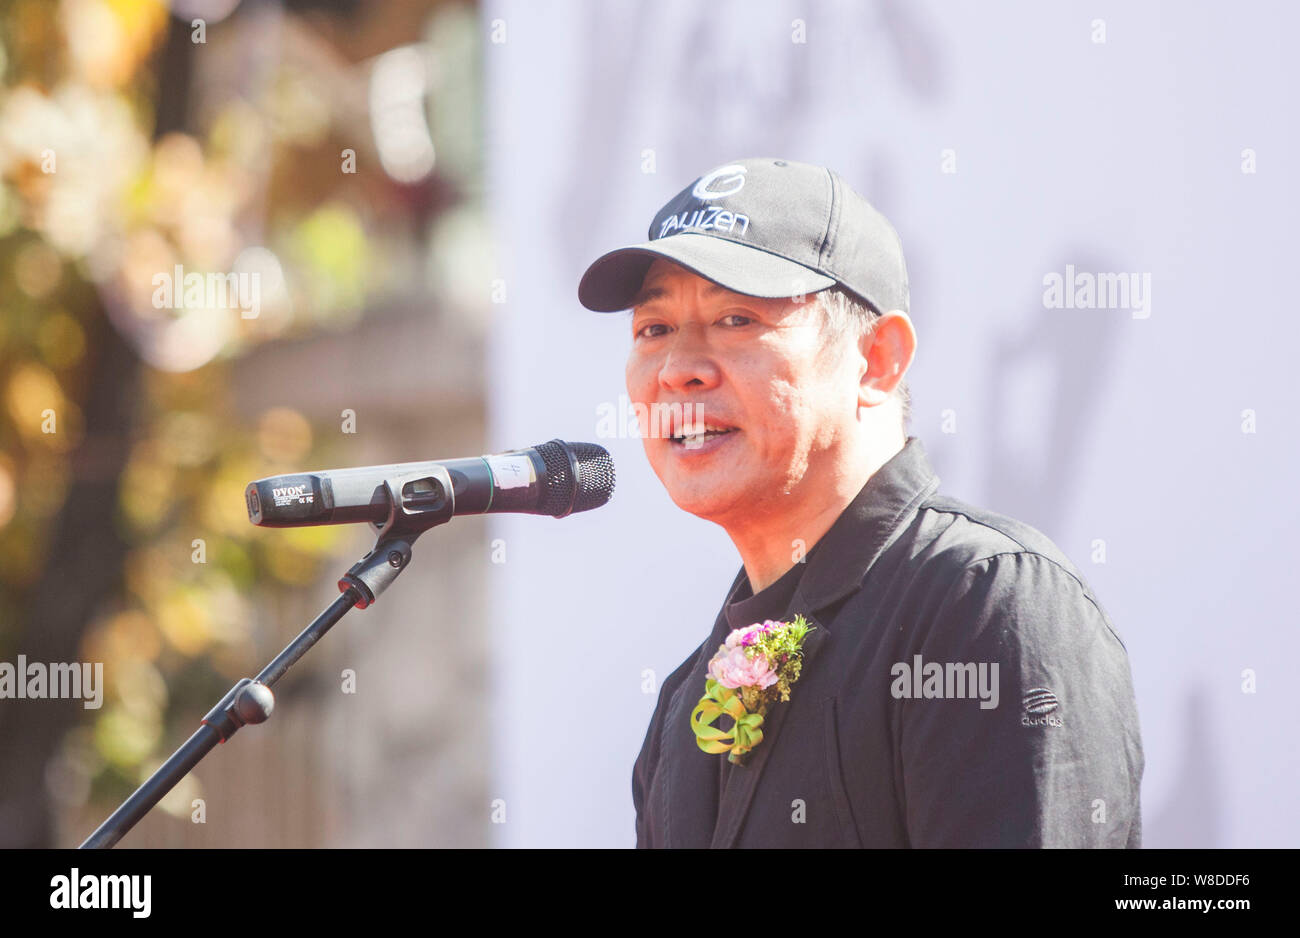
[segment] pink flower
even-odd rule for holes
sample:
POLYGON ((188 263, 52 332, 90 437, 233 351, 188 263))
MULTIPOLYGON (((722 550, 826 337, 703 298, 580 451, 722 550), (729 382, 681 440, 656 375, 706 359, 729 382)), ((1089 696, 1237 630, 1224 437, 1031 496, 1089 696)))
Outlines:
MULTIPOLYGON (((723 646, 709 663, 708 672, 709 677, 726 687, 734 689, 750 686, 765 688, 770 686, 778 681, 778 676, 765 655, 758 653, 751 658, 745 647, 733 644, 729 635, 728 643, 731 647, 723 646)), ((736 635, 743 630, 736 630, 732 635, 736 635)))
POLYGON ((749 647, 755 642, 761 633, 769 632, 780 627, 781 623, 769 620, 760 624, 756 623, 742 628, 733 630, 727 637, 725 647, 729 649, 737 647, 749 647))

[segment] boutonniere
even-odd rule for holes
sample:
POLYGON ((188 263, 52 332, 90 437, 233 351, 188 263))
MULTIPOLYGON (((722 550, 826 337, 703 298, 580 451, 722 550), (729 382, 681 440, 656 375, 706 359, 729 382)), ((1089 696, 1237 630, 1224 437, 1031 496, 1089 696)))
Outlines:
POLYGON ((762 725, 769 706, 779 701, 789 701, 791 686, 799 679, 802 663, 802 646, 807 633, 812 629, 802 615, 797 615, 793 622, 766 621, 732 631, 709 662, 705 693, 691 714, 691 727, 702 750, 713 755, 727 752, 729 761, 736 764, 763 739, 762 725), (714 721, 724 714, 732 718, 734 725, 729 731, 713 726, 714 721))

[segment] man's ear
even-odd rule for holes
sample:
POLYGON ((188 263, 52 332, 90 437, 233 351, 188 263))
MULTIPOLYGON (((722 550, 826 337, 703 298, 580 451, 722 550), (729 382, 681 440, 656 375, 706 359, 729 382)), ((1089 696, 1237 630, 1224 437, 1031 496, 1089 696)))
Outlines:
POLYGON ((860 403, 864 406, 876 406, 885 402, 903 379, 914 357, 916 346, 916 334, 908 315, 900 310, 891 310, 877 319, 870 334, 862 337, 860 350, 866 367, 860 381, 860 403))

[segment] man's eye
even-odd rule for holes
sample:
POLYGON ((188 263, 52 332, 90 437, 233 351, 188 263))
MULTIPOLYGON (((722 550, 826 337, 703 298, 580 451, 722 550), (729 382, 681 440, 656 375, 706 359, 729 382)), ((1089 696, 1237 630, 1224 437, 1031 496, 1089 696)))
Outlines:
POLYGON ((746 325, 754 321, 752 317, 747 316, 740 314, 729 314, 719 321, 734 320, 741 320, 741 322, 733 323, 734 325, 741 326, 746 325))
POLYGON ((652 323, 644 326, 635 333, 636 337, 655 337, 663 333, 649 333, 648 330, 661 329, 667 328, 662 324, 656 324, 652 323))

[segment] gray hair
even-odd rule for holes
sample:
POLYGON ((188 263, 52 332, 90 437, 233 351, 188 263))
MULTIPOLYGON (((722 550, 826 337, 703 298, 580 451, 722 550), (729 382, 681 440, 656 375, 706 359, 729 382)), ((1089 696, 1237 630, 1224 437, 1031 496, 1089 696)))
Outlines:
MULTIPOLYGON (((856 340, 870 333, 882 315, 855 294, 837 284, 814 294, 814 299, 822 310, 825 318, 825 348, 829 348, 847 339, 856 340)), ((904 429, 911 417, 911 404, 910 391, 905 378, 898 384, 893 393, 900 405, 901 419, 904 429)))

